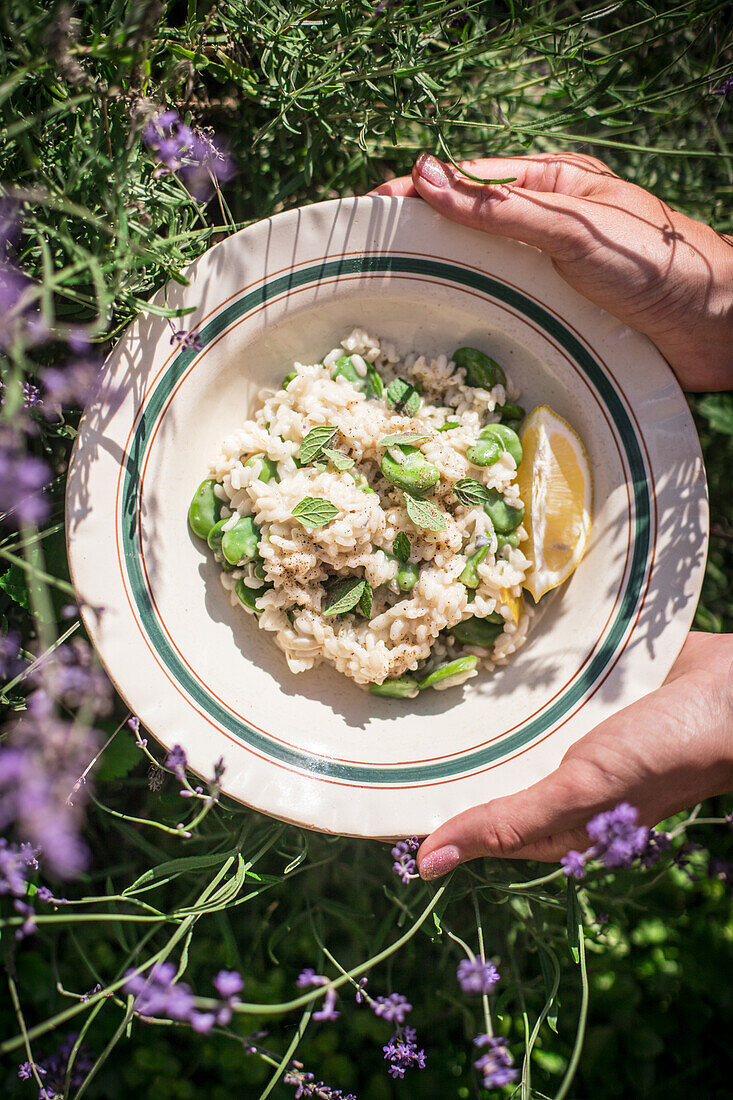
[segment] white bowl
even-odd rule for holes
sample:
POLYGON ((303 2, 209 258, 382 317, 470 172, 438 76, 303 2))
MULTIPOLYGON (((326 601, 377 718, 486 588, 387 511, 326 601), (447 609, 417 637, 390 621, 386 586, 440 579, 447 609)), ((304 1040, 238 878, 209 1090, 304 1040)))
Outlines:
POLYGON ((69 474, 66 529, 71 566, 89 632, 118 690, 151 733, 166 747, 181 743, 194 770, 210 776, 214 760, 224 755, 226 793, 268 814, 320 830, 371 837, 422 835, 462 809, 527 786, 556 768, 567 748, 604 718, 660 685, 684 642, 700 592, 706 555, 707 513, 704 469, 691 416, 677 382, 652 344, 572 291, 537 250, 457 226, 439 217, 420 200, 370 197, 323 203, 277 215, 228 238, 191 266, 187 288, 172 284, 152 301, 174 308, 197 307, 179 323, 201 334, 202 350, 172 348, 169 322, 145 313, 131 326, 108 360, 100 394, 83 419, 69 474), (527 410, 545 402, 572 424, 586 445, 594 476, 594 522, 588 552, 569 582, 542 600, 526 644, 504 668, 446 692, 422 692, 415 700, 380 700, 326 666, 297 676, 253 617, 230 606, 211 555, 187 527, 187 507, 221 441, 250 415, 261 387, 279 383, 294 361, 317 362, 356 325, 407 350, 450 354, 458 345, 477 345, 504 365, 527 410))

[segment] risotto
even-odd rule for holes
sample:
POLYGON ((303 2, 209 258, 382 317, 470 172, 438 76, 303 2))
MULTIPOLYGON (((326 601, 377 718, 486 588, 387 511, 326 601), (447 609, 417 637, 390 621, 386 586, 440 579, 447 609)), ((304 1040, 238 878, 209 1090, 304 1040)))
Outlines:
POLYGON ((194 533, 206 539, 222 568, 221 579, 233 606, 254 616, 259 627, 271 634, 294 674, 304 672, 325 661, 375 694, 410 698, 421 690, 449 688, 504 663, 525 640, 529 619, 520 589, 530 563, 522 552, 524 510, 515 479, 523 451, 515 430, 524 415, 499 363, 474 348, 460 348, 451 356, 400 355, 392 345, 357 328, 317 364, 296 363, 277 391, 262 390, 255 414, 223 442, 191 504, 189 521, 194 533))

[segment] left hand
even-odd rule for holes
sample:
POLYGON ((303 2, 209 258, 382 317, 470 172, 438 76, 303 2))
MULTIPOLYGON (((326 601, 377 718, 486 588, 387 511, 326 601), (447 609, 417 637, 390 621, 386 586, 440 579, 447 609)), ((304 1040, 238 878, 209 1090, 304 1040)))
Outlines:
POLYGON ((437 878, 464 861, 483 856, 557 861, 571 849, 585 850, 590 842, 584 827, 590 818, 624 800, 638 807, 640 823, 651 825, 708 797, 733 791, 733 635, 691 633, 663 686, 610 717, 571 747, 554 773, 523 791, 472 808, 445 822, 423 842, 416 857, 422 878, 437 878))

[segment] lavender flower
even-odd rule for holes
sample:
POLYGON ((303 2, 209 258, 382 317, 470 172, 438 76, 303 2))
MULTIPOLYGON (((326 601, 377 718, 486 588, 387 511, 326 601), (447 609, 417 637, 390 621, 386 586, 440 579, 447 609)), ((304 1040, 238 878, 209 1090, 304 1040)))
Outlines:
POLYGON ((587 823, 586 830, 590 838, 595 841, 594 855, 599 858, 610 868, 630 866, 634 859, 644 851, 649 838, 649 829, 638 825, 638 809, 623 801, 613 809, 596 815, 587 823))
POLYGON ((566 876, 581 879, 585 876, 585 868, 586 854, 575 850, 570 850, 561 858, 560 863, 566 876))
POLYGON ((414 1028, 407 1027, 394 1033, 388 1044, 383 1047, 384 1057, 389 1063, 388 1072, 394 1078, 404 1078, 406 1069, 413 1067, 424 1069, 426 1065, 426 1056, 424 1050, 418 1050, 416 1043, 416 1032, 414 1028))
MULTIPOLYGON (((18 1069, 18 1077, 26 1081, 33 1076, 33 1067, 38 1075, 45 1078, 42 1090, 39 1094, 39 1100, 52 1100, 65 1094, 65 1082, 70 1056, 79 1036, 77 1031, 68 1034, 55 1053, 32 1066, 30 1062, 23 1063, 18 1069)), ((82 1042, 76 1054, 70 1076, 69 1084, 74 1090, 80 1087, 94 1065, 94 1059, 88 1045, 82 1042)))
POLYGON ((240 999, 238 995, 244 987, 244 980, 238 971, 231 971, 221 970, 212 981, 213 986, 223 1001, 216 1014, 216 1022, 223 1026, 230 1022, 234 1006, 239 1003, 240 999))
POLYGON ((31 905, 17 898, 13 902, 16 912, 25 918, 22 924, 15 932, 16 939, 20 940, 35 932, 37 927, 35 919, 35 911, 31 905))
POLYGON ((474 1064, 481 1074, 483 1087, 489 1089, 496 1088, 516 1081, 519 1075, 517 1070, 513 1068, 513 1060, 507 1046, 506 1040, 500 1037, 494 1037, 484 1034, 476 1037, 474 1044, 480 1047, 488 1047, 487 1053, 481 1056, 474 1064))
POLYGON ((708 873, 710 877, 718 878, 730 891, 733 891, 733 862, 719 857, 710 857, 708 864, 708 873))
POLYGON ((412 1010, 412 1006, 403 995, 397 993, 393 993, 388 996, 380 996, 376 998, 372 1007, 375 1014, 391 1022, 401 1025, 404 1023, 406 1015, 412 1010))
POLYGON ((368 983, 368 977, 362 977, 357 984, 357 989, 355 995, 355 1003, 360 1004, 367 1000, 368 996, 365 991, 368 983))
POLYGON ((234 176, 234 162, 218 141, 212 131, 193 130, 180 119, 176 111, 170 110, 160 113, 148 122, 143 131, 143 140, 160 163, 154 174, 157 178, 177 171, 192 195, 202 201, 210 195, 213 181, 227 182, 234 176))
POLYGON ((0 635, 0 679, 9 680, 15 677, 24 668, 24 663, 20 657, 20 634, 15 631, 10 631, 5 635, 0 635))
POLYGON ((301 1100, 301 1098, 318 1098, 318 1100, 357 1100, 352 1094, 345 1095, 340 1089, 333 1089, 322 1081, 316 1081, 315 1076, 311 1073, 303 1071, 299 1063, 294 1063, 284 1076, 283 1080, 284 1084, 296 1087, 294 1100, 301 1100))
POLYGON ((39 387, 25 380, 22 387, 23 401, 25 408, 31 408, 42 404, 39 387))
MULTIPOLYGON (((49 511, 48 500, 41 495, 41 491, 51 478, 51 471, 43 460, 27 453, 24 438, 18 430, 4 425, 0 431, 0 518, 11 517, 19 524, 39 524, 45 520, 49 511)), ((0 316, 2 313, 2 305, 0 301, 0 316)))
POLYGON ((649 868, 655 865, 659 860, 664 852, 670 849, 672 839, 670 834, 659 830, 649 829, 645 846, 639 856, 641 865, 645 868, 649 868))
POLYGON ((93 652, 87 643, 79 639, 60 646, 40 663, 34 675, 35 682, 42 686, 47 695, 53 697, 66 707, 75 709, 85 705, 92 708, 96 714, 109 714, 112 704, 112 690, 110 682, 103 670, 96 665, 93 652))
POLYGON ((327 1022, 332 1022, 339 1018, 340 1014, 335 1008, 337 997, 336 993, 334 989, 329 989, 326 993, 322 1006, 312 1014, 312 1019, 316 1021, 327 1022))
POLYGON ((390 851, 395 861, 392 868, 393 872, 399 876, 403 883, 408 884, 412 878, 417 876, 417 866, 413 854, 419 847, 419 839, 415 836, 399 841, 390 851))
POLYGON ((316 974, 312 968, 305 968, 299 975, 295 984, 300 988, 307 988, 313 986, 320 986, 328 984, 328 978, 323 975, 316 974))
POLYGON ((713 94, 726 96, 729 91, 733 90, 733 72, 731 74, 725 77, 719 87, 713 90, 713 94))
POLYGON ((174 331, 169 342, 172 344, 177 343, 181 349, 192 349, 196 351, 200 351, 202 347, 202 339, 199 333, 182 330, 174 331))
POLYGON ((24 857, 20 849, 8 843, 6 839, 0 837, 0 895, 9 894, 18 898, 23 897, 26 893, 28 870, 27 872, 28 862, 24 857))
POLYGON ((46 368, 43 374, 43 380, 47 401, 47 416, 59 416, 63 406, 83 409, 95 393, 99 379, 101 364, 101 359, 98 349, 88 341, 85 335, 80 333, 72 333, 67 340, 73 355, 62 368, 46 368))
POLYGON ((164 764, 165 768, 174 773, 182 782, 185 778, 185 770, 187 766, 187 759, 185 751, 180 745, 176 744, 167 754, 164 764))
POLYGON ((201 1013, 196 1011, 193 993, 187 984, 176 980, 176 966, 168 961, 156 964, 145 976, 129 970, 123 990, 134 997, 134 1010, 141 1015, 184 1021, 188 1023, 197 1031, 203 1033, 210 1031, 216 1021, 214 1013, 201 1013))
POLYGON ((462 990, 466 993, 488 994, 501 978, 497 969, 493 964, 477 958, 473 960, 465 959, 458 964, 457 971, 457 978, 462 990))

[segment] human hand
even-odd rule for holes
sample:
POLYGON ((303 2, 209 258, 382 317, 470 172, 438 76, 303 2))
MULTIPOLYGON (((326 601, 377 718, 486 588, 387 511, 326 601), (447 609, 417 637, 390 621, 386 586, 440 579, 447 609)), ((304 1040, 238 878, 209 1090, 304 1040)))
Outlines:
POLYGON ((523 241, 547 253, 559 274, 577 291, 655 342, 686 390, 726 389, 733 386, 733 239, 720 235, 710 227, 673 210, 649 192, 616 176, 605 164, 589 156, 563 153, 463 162, 464 169, 483 178, 517 177, 512 184, 479 184, 427 154, 420 155, 411 176, 385 182, 371 193, 379 195, 419 195, 441 214, 464 225, 523 241))
POLYGON ((447 873, 460 863, 479 856, 505 857, 557 861, 571 849, 585 850, 590 842, 584 826, 592 816, 623 801, 638 806, 640 823, 653 826, 661 820, 708 797, 733 790, 733 635, 691 633, 663 686, 601 723, 568 750, 556 772, 525 790, 467 810, 444 823, 423 842, 416 856, 421 877, 431 879, 447 873))

